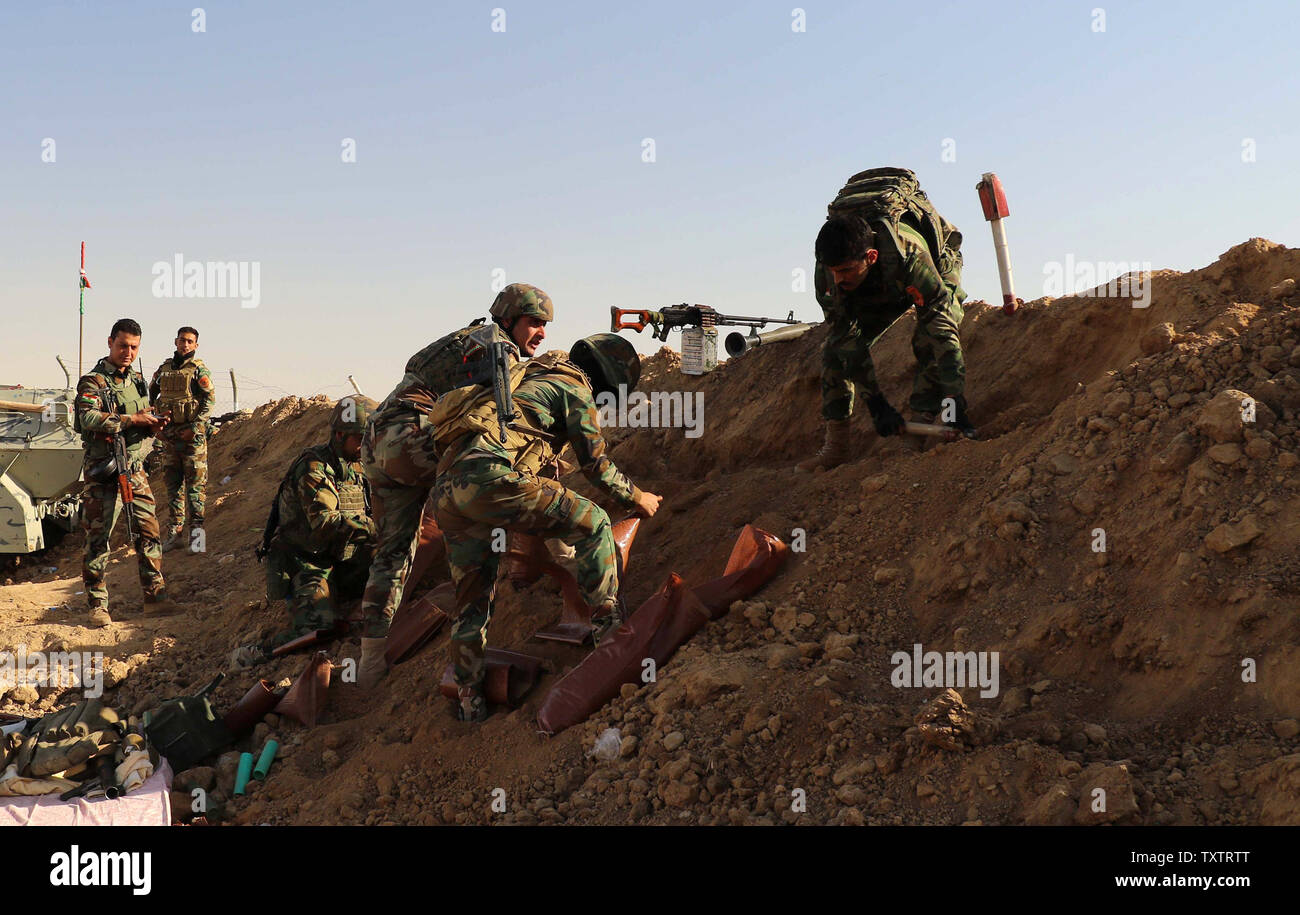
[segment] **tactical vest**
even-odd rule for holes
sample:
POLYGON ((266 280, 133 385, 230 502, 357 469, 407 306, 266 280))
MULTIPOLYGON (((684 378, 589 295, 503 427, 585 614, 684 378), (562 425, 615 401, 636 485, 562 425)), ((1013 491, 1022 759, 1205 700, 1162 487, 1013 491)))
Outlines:
MULTIPOLYGON (((435 428, 434 441, 440 460, 437 472, 441 474, 447 471, 475 436, 487 434, 499 443, 500 428, 497 418, 498 413, 493 390, 489 388, 472 387, 458 390, 440 399, 428 417, 435 428)), ((548 432, 513 423, 507 426, 506 439, 500 446, 508 453, 512 469, 535 475, 546 465, 556 460, 566 442, 555 443, 548 432)), ((571 380, 591 391, 591 384, 586 374, 561 351, 552 351, 524 363, 511 365, 509 383, 512 394, 526 381, 544 375, 556 375, 571 380)))
POLYGON ((189 358, 178 368, 173 368, 174 361, 170 359, 165 363, 157 378, 159 394, 156 406, 159 413, 170 412, 172 425, 193 423, 197 419, 200 409, 200 402, 193 394, 193 382, 202 364, 197 358, 189 358))
MULTIPOLYGON (((103 412, 128 415, 149 410, 148 388, 141 375, 129 369, 126 378, 114 378, 115 369, 104 358, 80 381, 89 380, 99 391, 100 407, 103 412)), ((110 450, 102 434, 85 430, 81 427, 81 411, 77 410, 74 415, 74 429, 81 434, 87 458, 106 456, 110 450)), ((145 427, 131 426, 124 430, 128 451, 133 455, 138 452, 140 443, 151 434, 145 427)))
POLYGON ((282 482, 273 505, 275 525, 284 541, 295 549, 309 553, 316 553, 309 522, 299 501, 296 484, 302 464, 307 461, 318 460, 326 466, 337 493, 339 510, 367 514, 364 478, 359 471, 339 458, 328 444, 320 444, 305 450, 290 466, 282 482))
POLYGON ((349 482, 337 481, 336 486, 340 511, 350 511, 364 514, 368 511, 366 503, 366 491, 364 485, 360 482, 349 482))
MULTIPOLYGON (((377 412, 376 425, 381 425, 401 410, 413 410, 418 413, 426 413, 434 400, 471 383, 475 368, 465 362, 468 337, 483 325, 483 318, 470 325, 445 336, 430 344, 409 359, 402 379, 381 405, 377 412)), ((501 340, 510 344, 513 352, 518 359, 517 349, 510 337, 498 328, 497 333, 501 340)))

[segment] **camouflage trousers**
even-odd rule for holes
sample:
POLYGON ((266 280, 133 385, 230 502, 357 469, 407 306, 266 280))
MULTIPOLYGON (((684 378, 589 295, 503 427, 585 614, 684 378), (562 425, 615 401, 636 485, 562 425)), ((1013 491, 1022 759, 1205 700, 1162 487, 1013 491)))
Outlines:
POLYGON ((205 514, 205 495, 207 479, 207 437, 204 424, 190 424, 157 436, 155 446, 160 452, 164 483, 168 492, 171 529, 180 529, 186 518, 186 506, 188 502, 188 516, 191 527, 203 525, 205 514), (192 433, 193 439, 188 441, 180 436, 192 433))
MULTIPOLYGON (((81 518, 86 540, 82 569, 82 576, 90 610, 108 609, 106 574, 112 532, 121 512, 122 504, 116 478, 105 484, 87 483, 83 492, 81 518)), ((133 462, 129 479, 133 489, 132 516, 136 530, 135 549, 141 586, 146 596, 155 596, 165 589, 159 531, 154 502, 147 475, 141 462, 133 462)))
MULTIPOLYGON (((883 306, 848 316, 839 316, 830 322, 830 330, 823 347, 822 377, 822 416, 828 420, 844 420, 853 414, 856 388, 869 393, 879 389, 870 349, 898 319, 913 306, 909 301, 892 306, 883 306)), ((918 321, 910 342, 916 362, 909 408, 916 413, 939 413, 943 398, 964 393, 965 369, 962 353, 941 352, 932 333, 933 329, 918 321)), ((964 315, 964 309, 955 297, 940 318, 945 329, 955 333, 964 315)))
POLYGON ((362 453, 363 469, 370 486, 371 512, 377 531, 373 559, 362 600, 366 637, 386 637, 394 613, 401 603, 405 584, 418 544, 422 512, 436 478, 437 462, 429 426, 412 421, 370 426, 363 440, 362 453))
POLYGON ((268 651, 312 631, 333 629, 338 623, 339 602, 355 599, 360 596, 365 585, 372 555, 369 546, 361 546, 349 558, 333 563, 299 552, 276 537, 266 558, 267 596, 270 601, 285 599, 290 617, 289 628, 273 636, 263 647, 268 651))
POLYGON ((610 518, 601 507, 557 482, 518 472, 500 462, 484 460, 459 463, 439 480, 433 492, 434 514, 446 541, 452 578, 456 591, 457 619, 449 642, 456 680, 459 685, 480 685, 485 675, 484 657, 500 558, 505 549, 505 531, 520 531, 558 539, 576 549, 576 575, 584 600, 599 616, 613 608, 618 592, 617 555, 610 518))

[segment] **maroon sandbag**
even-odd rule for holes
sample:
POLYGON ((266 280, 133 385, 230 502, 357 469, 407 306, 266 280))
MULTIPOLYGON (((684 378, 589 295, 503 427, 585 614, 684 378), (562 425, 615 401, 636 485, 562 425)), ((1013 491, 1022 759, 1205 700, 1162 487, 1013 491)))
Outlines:
POLYGON ((314 727, 325 704, 333 666, 324 652, 319 650, 309 661, 306 667, 277 705, 274 711, 279 715, 291 718, 308 727, 314 727))
POLYGON ((385 650, 385 659, 390 666, 394 666, 413 656, 439 632, 450 618, 446 608, 454 607, 455 600, 454 585, 447 582, 427 592, 413 602, 404 601, 394 615, 388 635, 385 650))
POLYGON ((678 648, 709 620, 725 613, 732 602, 750 596, 776 573, 790 552, 787 546, 773 535, 747 524, 738 538, 722 576, 693 589, 685 588, 679 575, 671 574, 662 589, 640 606, 615 633, 604 641, 547 694, 538 713, 538 724, 543 733, 553 734, 584 720, 614 697, 624 683, 640 683, 644 658, 653 658, 660 668, 678 648))
POLYGON ((265 679, 259 679, 250 689, 223 717, 223 721, 229 731, 237 737, 253 729, 280 701, 281 695, 277 694, 272 683, 265 679))
POLYGON ((694 588, 695 596, 708 608, 712 618, 716 619, 725 614, 736 600, 742 600, 754 593, 778 572, 790 553, 789 548, 777 537, 752 525, 746 525, 738 536, 722 576, 694 588))
POLYGON ((709 621, 708 611, 674 573, 657 593, 640 606, 614 634, 603 641, 576 667, 549 691, 538 713, 538 724, 543 733, 553 734, 584 720, 617 694, 622 684, 640 682, 644 658, 654 658, 657 665, 667 659, 677 647, 709 621))
MULTIPOLYGON (((534 638, 581 645, 589 640, 593 627, 591 623, 592 610, 583 600, 576 578, 567 569, 552 561, 541 539, 535 537, 531 543, 521 538, 519 542, 519 556, 511 567, 512 573, 521 576, 518 580, 525 581, 533 580, 543 572, 559 584, 563 598, 561 618, 555 624, 535 632, 534 638)), ((640 526, 640 517, 630 517, 613 525, 614 540, 622 568, 626 570, 630 548, 640 526)))
POLYGON ((441 530, 436 521, 432 512, 426 511, 422 517, 417 548, 405 581, 404 589, 403 605, 410 602, 414 593, 427 574, 444 561, 446 556, 446 549, 441 530))
MULTIPOLYGON (((505 705, 516 708, 535 684, 541 673, 543 662, 541 658, 517 652, 489 647, 485 651, 486 676, 484 690, 487 701, 495 705, 505 705)), ((449 699, 456 700, 459 693, 454 678, 454 665, 447 664, 440 683, 440 692, 449 699)))

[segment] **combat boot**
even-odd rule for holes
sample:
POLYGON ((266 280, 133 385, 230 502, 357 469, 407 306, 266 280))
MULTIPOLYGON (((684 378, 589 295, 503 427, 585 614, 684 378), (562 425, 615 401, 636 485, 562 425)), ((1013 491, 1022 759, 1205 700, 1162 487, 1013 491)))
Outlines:
POLYGON ((850 420, 831 420, 826 423, 824 443, 820 451, 796 466, 799 471, 810 472, 820 469, 830 469, 847 461, 849 456, 849 436, 850 420))
POLYGON ((478 723, 484 722, 488 716, 487 703, 479 688, 471 685, 458 687, 457 696, 458 695, 456 712, 458 720, 463 722, 478 723))
POLYGON ((92 628, 102 628, 111 625, 113 621, 106 606, 97 606, 90 609, 88 625, 92 628))
POLYGON ((592 622, 594 627, 592 633, 593 647, 597 647, 606 639, 614 634, 626 619, 626 607, 620 592, 611 609, 604 615, 593 617, 592 622))
POLYGON ((358 685, 364 690, 372 690, 387 673, 387 663, 385 657, 386 637, 376 638, 363 638, 361 640, 361 656, 358 668, 358 685))
POLYGON ((179 546, 184 542, 183 537, 183 526, 172 526, 168 531, 162 543, 162 552, 169 552, 179 546))
POLYGON ((180 612, 181 608, 176 602, 170 599, 165 589, 153 594, 145 594, 143 601, 143 612, 149 615, 162 616, 171 615, 180 612))

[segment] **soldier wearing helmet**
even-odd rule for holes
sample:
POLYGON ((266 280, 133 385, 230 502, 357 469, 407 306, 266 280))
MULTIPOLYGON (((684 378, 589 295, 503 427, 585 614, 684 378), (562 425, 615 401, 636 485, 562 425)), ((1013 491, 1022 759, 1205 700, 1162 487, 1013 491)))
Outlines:
MULTIPOLYGON (((432 497, 434 515, 445 539, 456 595, 457 620, 450 644, 459 697, 456 713, 461 720, 480 721, 486 717, 484 655, 500 556, 491 547, 492 532, 496 527, 559 539, 576 549, 577 580, 597 626, 597 642, 623 622, 616 549, 609 515, 595 503, 561 484, 549 474, 566 445, 572 447, 580 469, 593 484, 614 501, 648 518, 656 513, 662 497, 638 489, 610 460, 599 426, 595 395, 634 389, 640 377, 640 360, 631 343, 615 334, 605 333, 579 340, 568 355, 558 350, 532 359, 513 393, 513 403, 520 416, 502 443, 498 434, 477 432, 484 426, 468 417, 486 410, 495 415, 495 402, 490 391, 484 391, 464 419, 465 430, 443 452, 432 497)), ((444 440, 459 430, 441 430, 444 440)))
MULTIPOLYGON (((480 381, 476 374, 482 352, 471 336, 480 337, 486 320, 481 318, 470 325, 434 341, 409 359, 403 377, 376 411, 363 444, 363 468, 370 485, 378 533, 374 559, 362 602, 365 620, 358 680, 363 689, 373 686, 386 670, 383 653, 393 614, 402 601, 405 584, 418 541, 423 506, 436 479, 437 459, 427 415, 434 402, 452 391, 480 381)), ((490 307, 492 339, 507 343, 513 360, 532 356, 544 339, 546 325, 554 319, 554 307, 547 293, 530 284, 514 283, 501 290, 490 307)))
POLYGON ((257 556, 266 560, 268 602, 284 598, 291 620, 289 628, 264 643, 236 650, 234 660, 242 665, 264 660, 275 647, 314 631, 342 629, 346 621, 340 614, 339 602, 358 598, 364 588, 374 549, 376 529, 370 513, 367 485, 360 462, 361 442, 369 418, 378 404, 360 395, 341 398, 329 416, 330 440, 307 449, 291 464, 277 491, 257 556))

